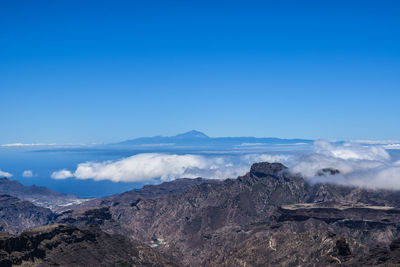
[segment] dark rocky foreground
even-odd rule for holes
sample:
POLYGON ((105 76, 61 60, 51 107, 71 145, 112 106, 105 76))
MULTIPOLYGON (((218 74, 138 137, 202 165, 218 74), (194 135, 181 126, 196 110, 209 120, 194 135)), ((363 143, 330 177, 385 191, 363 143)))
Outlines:
POLYGON ((112 236, 103 232, 98 229, 78 229, 74 227, 60 224, 54 224, 27 231, 18 236, 13 236, 5 234, 0 236, 0 247, 1 255, 0 266, 12 266, 16 265, 27 266, 132 266, 174 266, 169 260, 158 252, 148 246, 139 243, 125 238, 121 236, 112 236))
MULTIPOLYGON (((324 184, 310 185, 301 176, 291 174, 286 167, 278 163, 259 163, 252 166, 250 172, 241 177, 219 181, 212 181, 201 179, 182 179, 155 186, 149 186, 122 194, 83 203, 68 211, 50 216, 48 223, 58 222, 62 224, 40 229, 73 229, 65 232, 52 230, 40 241, 42 257, 20 251, 31 251, 24 245, 18 249, 7 244, 40 230, 32 230, 17 237, 6 235, 2 238, 1 256, 4 261, 16 260, 16 264, 28 266, 37 263, 67 266, 93 266, 91 261, 79 260, 84 256, 77 250, 91 248, 96 258, 113 266, 129 266, 151 264, 191 266, 346 266, 400 266, 400 191, 378 191, 324 184), (71 239, 72 233, 91 233, 99 237, 95 239, 71 239), (109 249, 107 255, 101 251, 124 235, 117 250, 109 249), (129 257, 138 261, 129 262, 119 252, 124 249, 126 255, 142 255, 140 259, 129 257), (46 245, 61 238, 63 246, 46 245), (142 247, 139 253, 130 252, 128 248, 142 247)), ((338 171, 323 171, 323 175, 335 175, 338 171)), ((35 234, 29 244, 38 244, 35 234)), ((29 229, 22 224, 21 229, 29 229)))

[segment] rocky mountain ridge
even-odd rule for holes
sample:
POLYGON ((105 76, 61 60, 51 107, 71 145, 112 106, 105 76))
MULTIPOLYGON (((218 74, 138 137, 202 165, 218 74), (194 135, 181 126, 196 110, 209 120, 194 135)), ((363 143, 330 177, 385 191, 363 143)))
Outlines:
POLYGON ((307 144, 311 144, 314 140, 302 139, 284 139, 269 137, 265 138, 249 137, 208 137, 205 133, 195 130, 173 136, 163 136, 145 137, 128 140, 119 143, 111 144, 114 145, 120 145, 124 146, 129 145, 137 145, 135 146, 146 145, 163 144, 180 146, 181 145, 196 145, 217 147, 232 146, 239 146, 245 144, 262 144, 266 145, 281 144, 296 144, 300 143, 307 144))
MULTIPOLYGON (((262 254, 270 255, 263 264, 273 264, 268 260, 278 256, 275 264, 296 264, 300 261, 292 255, 306 255, 326 241, 321 236, 330 237, 332 232, 335 237, 329 247, 320 248, 322 253, 339 259, 328 263, 346 262, 361 254, 368 255, 370 246, 388 246, 400 233, 398 210, 400 202, 396 202, 400 192, 366 190, 326 184, 310 185, 301 176, 291 174, 286 167, 278 163, 260 163, 252 165, 249 173, 236 179, 229 179, 216 183, 202 182, 188 187, 183 192, 155 197, 142 198, 136 193, 131 192, 116 196, 93 209, 77 209, 59 217, 59 221, 71 223, 79 227, 83 227, 94 223, 106 232, 123 234, 133 239, 143 240, 150 245, 155 245, 159 251, 170 254, 181 264, 191 266, 208 265, 223 265, 227 262, 233 262, 233 255, 237 255, 237 263, 253 266, 251 258, 262 254), (279 252, 268 246, 256 247, 253 252, 248 251, 245 257, 241 248, 245 249, 259 243, 263 244, 265 238, 271 239, 275 234, 288 241, 279 252), (342 258, 332 255, 338 239, 346 241, 352 254, 342 258), (317 236, 315 244, 306 243, 298 236, 313 235, 317 236), (357 208, 337 208, 347 203, 358 204, 357 208), (286 208, 295 204, 308 204, 309 208, 286 208), (295 247, 299 250, 294 251, 292 242, 303 244, 295 247), (337 207, 328 207, 335 202, 337 207), (283 251, 292 251, 287 256, 283 251)), ((306 262, 311 259, 302 259, 306 262)))
MULTIPOLYGON (((294 175, 281 163, 254 163, 247 174, 236 179, 217 181, 201 179, 184 179, 153 186, 83 203, 56 215, 53 221, 78 229, 90 229, 94 227, 108 236, 125 236, 128 241, 151 248, 150 254, 167 255, 172 265, 195 266, 330 266, 338 265, 359 266, 379 265, 394 266, 400 262, 399 240, 400 236, 400 191, 370 190, 353 187, 347 187, 330 184, 310 184, 299 175, 294 175)), ((335 175, 337 171, 323 171, 324 175, 335 175)), ((63 263, 67 254, 60 254, 58 260, 63 263)), ((49 254, 53 253, 51 248, 49 254)))
POLYGON ((5 194, 16 197, 22 200, 26 200, 31 202, 35 205, 56 210, 69 205, 81 203, 86 200, 80 199, 75 195, 69 194, 64 194, 50 189, 45 187, 33 185, 29 186, 22 185, 20 182, 3 177, 4 178, 0 178, 0 194, 5 194))
POLYGON ((15 197, 8 195, 0 195, 0 230, 3 231, 14 234, 17 234, 25 230, 44 225, 53 222, 56 216, 50 209, 36 206, 29 201, 21 200, 15 197))

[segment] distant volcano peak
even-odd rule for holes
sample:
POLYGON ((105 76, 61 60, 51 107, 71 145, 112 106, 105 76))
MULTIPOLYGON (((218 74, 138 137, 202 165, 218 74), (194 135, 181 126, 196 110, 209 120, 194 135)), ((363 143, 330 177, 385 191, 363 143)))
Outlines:
POLYGON ((210 137, 205 134, 199 131, 193 130, 190 131, 185 133, 184 133, 176 135, 175 137, 180 138, 208 138, 210 137))

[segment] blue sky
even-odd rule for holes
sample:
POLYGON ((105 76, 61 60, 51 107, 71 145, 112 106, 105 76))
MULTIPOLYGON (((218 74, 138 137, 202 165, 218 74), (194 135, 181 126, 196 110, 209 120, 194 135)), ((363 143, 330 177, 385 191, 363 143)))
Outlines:
POLYGON ((15 1, 0 2, 0 98, 1 102, 0 125, 0 143, 31 142, 70 143, 111 142, 142 136, 171 135, 193 129, 201 130, 211 136, 272 136, 286 138, 359 139, 400 139, 400 116, 400 1, 15 1))

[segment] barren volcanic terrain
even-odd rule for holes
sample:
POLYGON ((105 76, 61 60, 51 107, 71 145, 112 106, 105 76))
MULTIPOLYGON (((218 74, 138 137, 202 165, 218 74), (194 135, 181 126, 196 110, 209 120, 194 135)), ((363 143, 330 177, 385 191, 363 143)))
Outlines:
MULTIPOLYGON (((29 230, 17 236, 3 234, 0 244, 0 256, 4 263, 28 266, 42 266, 65 265, 78 266, 99 265, 132 266, 136 265, 159 266, 303 266, 341 265, 358 266, 378 265, 387 266, 400 264, 400 192, 387 190, 371 190, 327 184, 310 184, 299 175, 293 174, 281 163, 255 163, 245 176, 221 181, 200 179, 181 179, 86 202, 71 206, 69 210, 54 213, 45 208, 28 208, 37 212, 18 217, 12 214, 17 208, 25 215, 26 202, 5 196, 0 223, 8 226, 12 217, 12 225, 19 225, 18 229, 3 226, 3 231, 15 234, 29 230), (50 224, 44 228, 30 229, 43 224, 50 224), (80 250, 90 250, 89 257, 80 250)), ((339 170, 321 170, 322 175, 336 175, 339 170)))

